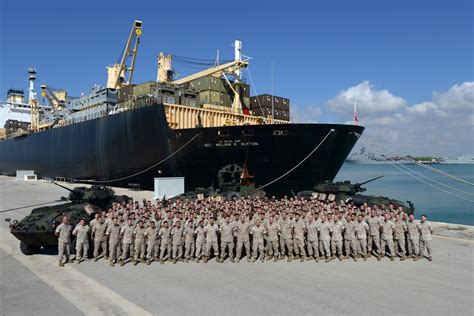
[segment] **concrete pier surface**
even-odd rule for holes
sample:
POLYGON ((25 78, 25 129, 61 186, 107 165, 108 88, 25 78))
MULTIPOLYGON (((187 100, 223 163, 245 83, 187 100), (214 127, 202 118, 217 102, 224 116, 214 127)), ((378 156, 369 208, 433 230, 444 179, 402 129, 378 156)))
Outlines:
MULTIPOLYGON (((238 264, 227 262, 221 264, 211 260, 208 264, 186 263, 171 264, 131 265, 111 267, 103 260, 68 265, 64 268, 58 267, 56 256, 48 252, 26 257, 20 252, 18 240, 10 234, 5 218, 22 219, 35 207, 59 203, 60 196, 66 196, 68 192, 49 183, 16 181, 8 177, 0 177, 0 315, 85 314, 143 315, 152 314, 175 315, 218 315, 262 315, 345 314, 474 315, 474 273, 474 226, 442 223, 433 223, 435 234, 433 241, 434 261, 391 261, 386 259, 379 263, 373 258, 357 262, 349 261, 324 263, 311 261, 289 263, 285 261, 250 264, 243 260, 238 264)), ((117 193, 130 195, 136 199, 153 199, 153 192, 133 191, 117 188, 117 193)))

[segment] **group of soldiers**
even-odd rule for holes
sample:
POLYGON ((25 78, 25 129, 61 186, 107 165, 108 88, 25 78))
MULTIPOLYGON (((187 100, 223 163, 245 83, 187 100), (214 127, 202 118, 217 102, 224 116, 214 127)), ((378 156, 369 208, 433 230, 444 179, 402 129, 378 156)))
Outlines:
POLYGON ((336 259, 367 260, 372 254, 379 261, 387 255, 392 262, 396 256, 402 261, 410 257, 415 261, 425 257, 432 262, 431 236, 434 230, 424 214, 419 221, 399 207, 367 204, 357 207, 350 203, 313 200, 295 197, 278 199, 274 198, 243 197, 229 200, 191 199, 177 199, 173 202, 158 200, 155 205, 145 199, 141 206, 138 201, 115 203, 107 210, 100 210, 89 223, 83 218, 73 229, 66 215, 57 227, 59 266, 69 261, 71 240, 75 240, 76 264, 88 259, 90 243, 94 261, 104 258, 108 259, 111 266, 132 262, 136 265, 140 262, 149 264, 154 261, 163 263, 168 260, 173 262, 208 261, 213 255, 221 264, 226 258, 235 263, 246 257, 249 262, 272 260, 318 260, 322 259, 326 262, 336 259))

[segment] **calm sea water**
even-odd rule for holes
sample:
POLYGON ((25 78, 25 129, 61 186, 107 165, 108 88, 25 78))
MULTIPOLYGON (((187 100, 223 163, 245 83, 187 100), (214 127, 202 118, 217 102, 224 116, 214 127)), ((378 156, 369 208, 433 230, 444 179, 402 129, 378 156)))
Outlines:
MULTIPOLYGON (((340 181, 349 179, 352 183, 365 181, 377 176, 382 175, 385 177, 365 185, 368 190, 364 194, 378 195, 391 197, 402 201, 411 200, 415 205, 415 214, 418 218, 421 214, 425 214, 433 221, 437 221, 470 225, 474 225, 474 203, 465 201, 435 189, 403 173, 390 164, 369 164, 345 163, 337 175, 336 180, 340 181)), ((472 194, 463 196, 474 201, 474 187, 469 185, 464 184, 428 170, 422 167, 412 164, 406 164, 410 169, 450 186, 472 194)), ((474 181, 474 165, 444 165, 440 164, 431 166, 445 172, 473 183, 474 181)), ((457 192, 453 192, 459 195, 463 194, 457 192)))

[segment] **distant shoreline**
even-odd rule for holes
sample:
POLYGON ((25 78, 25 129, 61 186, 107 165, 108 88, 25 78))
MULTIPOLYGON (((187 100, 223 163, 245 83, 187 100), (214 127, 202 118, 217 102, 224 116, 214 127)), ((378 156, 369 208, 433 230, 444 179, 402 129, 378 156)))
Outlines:
MULTIPOLYGON (((388 160, 379 160, 381 161, 375 160, 345 160, 344 164, 345 163, 352 164, 391 164, 395 162, 388 160)), ((427 163, 430 165, 474 165, 474 162, 440 162, 438 163, 427 163)), ((406 164, 415 165, 415 163, 411 161, 396 161, 396 163, 402 164, 406 164)))

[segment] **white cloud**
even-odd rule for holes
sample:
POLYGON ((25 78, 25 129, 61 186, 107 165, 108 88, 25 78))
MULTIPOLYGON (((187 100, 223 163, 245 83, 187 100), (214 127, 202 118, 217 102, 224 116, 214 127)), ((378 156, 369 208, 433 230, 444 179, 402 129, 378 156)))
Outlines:
POLYGON ((474 82, 465 82, 461 84, 456 84, 451 87, 448 91, 444 92, 433 92, 433 102, 440 106, 440 108, 446 110, 453 109, 467 109, 473 111, 474 107, 474 82))
POLYGON ((395 96, 386 89, 380 90, 375 89, 373 85, 368 81, 363 81, 357 85, 344 90, 340 91, 338 95, 332 99, 328 101, 328 104, 331 109, 338 113, 346 113, 348 108, 352 110, 355 102, 357 105, 358 113, 383 113, 396 111, 406 107, 406 101, 402 98, 398 96, 395 96))
POLYGON ((290 115, 292 119, 293 122, 299 123, 303 122, 310 123, 317 123, 322 114, 322 111, 320 107, 314 106, 304 106, 292 105, 290 115))
MULTIPOLYGON (((373 140, 403 154, 451 156, 474 153, 474 82, 466 82, 454 85, 445 91, 433 91, 431 100, 412 105, 408 104, 402 97, 395 95, 386 89, 377 89, 368 81, 364 81, 356 85, 341 91, 327 102, 327 108, 342 117, 348 118, 352 116, 354 102, 356 102, 360 123, 366 127, 364 135, 373 140)), ((311 116, 303 116, 304 121, 311 121, 311 116)), ((359 146, 364 144, 359 141, 359 146)))

